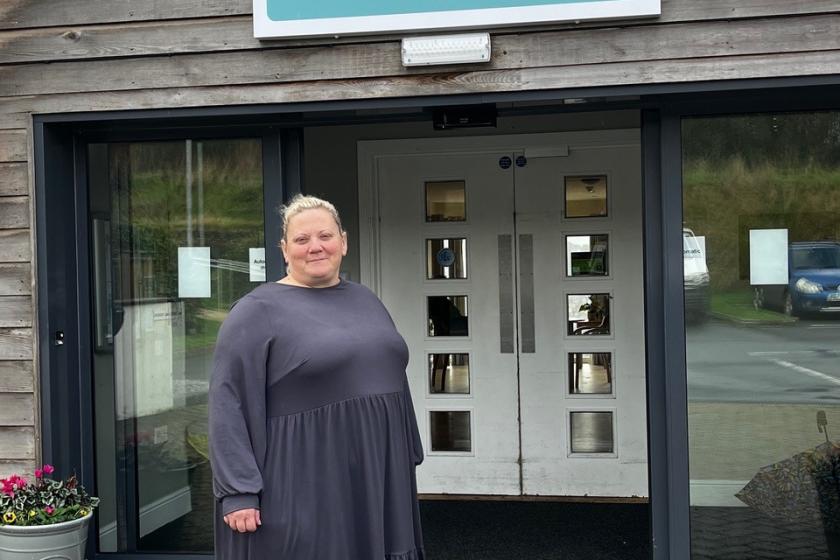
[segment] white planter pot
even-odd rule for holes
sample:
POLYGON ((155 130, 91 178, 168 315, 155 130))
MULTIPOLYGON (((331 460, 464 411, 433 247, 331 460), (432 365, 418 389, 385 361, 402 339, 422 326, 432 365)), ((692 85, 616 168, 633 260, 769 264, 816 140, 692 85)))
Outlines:
POLYGON ((88 534, 88 525, 93 513, 85 517, 67 522, 44 526, 0 526, 0 559, 5 560, 84 560, 85 546, 88 534))

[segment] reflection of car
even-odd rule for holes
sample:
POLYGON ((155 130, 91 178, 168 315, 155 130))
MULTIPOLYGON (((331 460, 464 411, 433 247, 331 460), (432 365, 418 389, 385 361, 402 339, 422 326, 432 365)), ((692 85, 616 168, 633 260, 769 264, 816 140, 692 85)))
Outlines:
POLYGON ((684 289, 685 315, 687 320, 695 322, 705 319, 709 308, 709 274, 706 261, 704 248, 691 229, 683 228, 684 262, 684 289))
POLYGON ((777 308, 789 315, 819 314, 835 312, 840 312, 840 242, 832 241, 817 241, 813 242, 794 242, 789 245, 789 281, 787 285, 773 286, 764 286, 758 302, 764 306, 777 308))

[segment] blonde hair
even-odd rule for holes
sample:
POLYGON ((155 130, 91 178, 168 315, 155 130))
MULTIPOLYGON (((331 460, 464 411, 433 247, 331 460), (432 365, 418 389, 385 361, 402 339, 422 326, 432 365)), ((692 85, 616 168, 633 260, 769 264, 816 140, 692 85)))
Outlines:
POLYGON ((296 215, 306 210, 317 209, 323 209, 330 213, 339 228, 339 232, 343 234, 344 230, 337 210, 334 205, 330 202, 314 196, 297 194, 287 204, 280 206, 279 211, 282 223, 282 239, 285 240, 288 228, 289 220, 296 215))

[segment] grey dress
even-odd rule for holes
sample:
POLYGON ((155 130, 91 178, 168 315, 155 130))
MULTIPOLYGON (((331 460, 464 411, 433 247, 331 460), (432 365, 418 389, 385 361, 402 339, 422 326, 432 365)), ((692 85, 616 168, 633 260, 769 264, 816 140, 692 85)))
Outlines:
POLYGON ((227 560, 423 560, 424 556, 416 493, 415 466, 423 460, 423 452, 405 373, 409 352, 385 308, 374 294, 359 284, 342 281, 334 287, 315 289, 272 283, 263 284, 240 300, 225 320, 219 334, 210 391, 209 418, 210 450, 217 504, 215 526, 216 558, 227 560), (251 506, 260 509, 262 524, 255 533, 236 533, 224 524, 222 515, 251 506))

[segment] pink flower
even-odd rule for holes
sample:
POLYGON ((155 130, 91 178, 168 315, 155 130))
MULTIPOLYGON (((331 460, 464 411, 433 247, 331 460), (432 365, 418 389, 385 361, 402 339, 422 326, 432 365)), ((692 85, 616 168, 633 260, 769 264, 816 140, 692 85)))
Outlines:
POLYGON ((4 488, 13 488, 18 487, 16 488, 21 488, 26 487, 27 481, 21 477, 17 475, 13 475, 9 478, 4 480, 3 481, 4 488))
POLYGON ((34 475, 36 479, 38 479, 42 478, 43 474, 43 472, 41 469, 37 469, 34 471, 34 475))
POLYGON ((53 473, 54 471, 54 467, 51 465, 46 464, 44 465, 43 466, 43 472, 48 475, 53 473))
POLYGON ((56 509, 51 506, 46 506, 44 509, 45 513, 47 513, 47 515, 52 515, 56 509))

